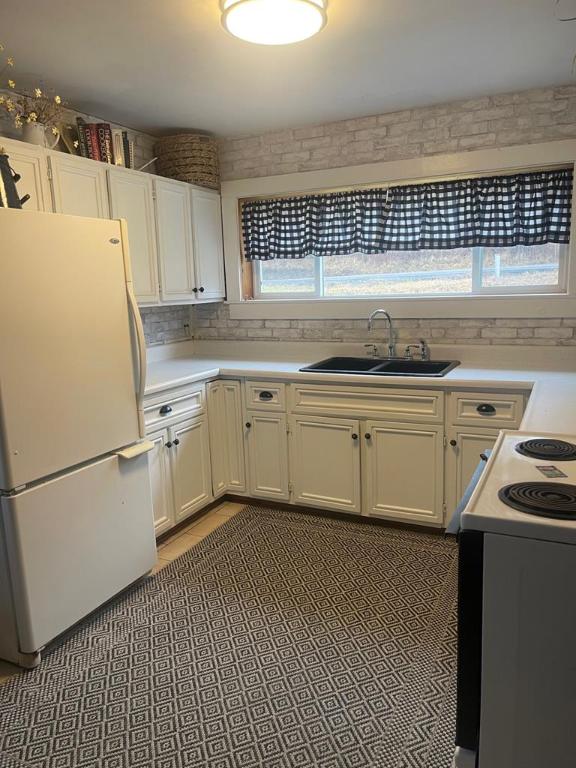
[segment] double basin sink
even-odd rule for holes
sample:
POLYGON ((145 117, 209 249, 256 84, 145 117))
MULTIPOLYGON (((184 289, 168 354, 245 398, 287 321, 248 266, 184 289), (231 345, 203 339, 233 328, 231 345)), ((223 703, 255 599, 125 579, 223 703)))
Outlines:
POLYGON ((390 359, 382 358, 350 357, 332 357, 300 369, 304 372, 320 372, 344 374, 360 374, 398 376, 415 376, 442 377, 459 365, 459 361, 414 360, 401 358, 394 358, 390 359))

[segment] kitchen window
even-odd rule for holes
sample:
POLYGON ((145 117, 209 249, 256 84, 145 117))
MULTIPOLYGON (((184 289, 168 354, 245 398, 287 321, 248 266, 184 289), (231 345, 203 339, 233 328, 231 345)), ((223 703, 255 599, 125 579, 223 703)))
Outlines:
POLYGON ((392 296, 402 297, 555 294, 566 292, 568 249, 572 195, 572 170, 564 169, 503 176, 406 185, 397 187, 245 202, 243 209, 244 252, 249 279, 247 291, 255 300, 370 298, 392 296))
POLYGON ((311 256, 297 260, 262 261, 254 263, 254 299, 293 299, 399 297, 445 295, 527 294, 562 293, 565 289, 567 246, 551 243, 537 246, 518 246, 505 248, 483 247, 463 249, 390 252, 369 256, 362 254, 318 258, 311 256))

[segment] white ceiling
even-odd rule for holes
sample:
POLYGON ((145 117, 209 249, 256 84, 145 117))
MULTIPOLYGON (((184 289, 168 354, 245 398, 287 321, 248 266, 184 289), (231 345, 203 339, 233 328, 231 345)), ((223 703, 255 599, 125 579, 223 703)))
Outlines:
MULTIPOLYGON (((236 135, 348 118, 501 92, 575 82, 570 69, 576 49, 576 22, 562 23, 555 18, 555 0, 328 0, 328 26, 316 37, 293 46, 277 47, 254 46, 231 37, 219 26, 219 0, 1 0, 0 38, 16 61, 15 78, 32 75, 57 88, 70 104, 83 111, 150 132, 187 128, 211 130, 221 135, 236 135)), ((560 10, 576 16, 576 0, 560 0, 560 10)))

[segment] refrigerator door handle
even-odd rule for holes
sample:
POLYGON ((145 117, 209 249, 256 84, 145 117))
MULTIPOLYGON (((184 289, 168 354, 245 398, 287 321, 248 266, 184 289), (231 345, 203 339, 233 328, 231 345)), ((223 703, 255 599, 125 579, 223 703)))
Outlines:
POLYGON ((136 336, 138 355, 138 379, 137 402, 140 437, 145 437, 145 431, 143 405, 146 381, 146 369, 147 363, 145 337, 137 303, 133 290, 132 283, 127 283, 127 294, 136 332, 136 336))
POLYGON ((125 460, 132 460, 154 449, 154 443, 148 440, 135 444, 123 449, 116 451, 115 455, 125 460))
POLYGON ((121 230, 126 282, 126 287, 130 310, 133 318, 137 345, 138 363, 138 379, 137 402, 139 429, 140 437, 145 438, 145 429, 143 403, 146 381, 147 360, 145 339, 143 327, 137 301, 134 292, 132 274, 128 246, 129 241, 128 237, 127 222, 123 219, 119 220, 121 230))

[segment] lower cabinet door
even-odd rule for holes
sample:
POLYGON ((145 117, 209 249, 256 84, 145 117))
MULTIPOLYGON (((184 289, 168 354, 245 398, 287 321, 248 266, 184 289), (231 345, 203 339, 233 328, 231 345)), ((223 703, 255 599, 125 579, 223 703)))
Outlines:
POLYGON ((361 510, 360 457, 360 426, 357 420, 294 416, 290 422, 290 463, 294 502, 344 512, 359 514, 361 510))
POLYGON ((223 398, 223 429, 222 436, 226 439, 227 453, 227 492, 242 494, 246 492, 246 476, 242 413, 242 400, 241 385, 239 381, 222 381, 223 398))
POLYGON ((421 425, 368 421, 363 423, 363 470, 364 502, 363 515, 420 523, 442 524, 443 519, 443 426, 421 425))
POLYGON ((448 432, 448 441, 446 461, 446 522, 449 521, 466 489, 480 460, 480 454, 494 445, 499 434, 499 430, 477 429, 466 427, 453 427, 448 432))
POLYGON ((255 497, 288 501, 289 497, 288 448, 286 417, 284 414, 251 412, 247 410, 247 420, 245 426, 245 433, 248 452, 248 463, 250 494, 255 497))
POLYGON ((239 381, 217 381, 209 384, 207 389, 213 493, 216 498, 227 492, 234 493, 245 493, 246 487, 242 415, 241 386, 239 381))
POLYGON ((210 447, 212 478, 212 488, 215 499, 227 492, 228 478, 229 473, 226 428, 224 414, 224 392, 221 380, 207 385, 207 401, 210 439, 210 447))
POLYGON ((155 532, 157 537, 169 529, 175 524, 175 520, 172 487, 172 479, 170 463, 170 450, 167 444, 170 442, 168 430, 166 429, 148 435, 147 438, 154 443, 154 450, 149 453, 149 462, 155 532))
POLYGON ((211 501, 213 497, 212 493, 208 428, 206 417, 202 417, 186 420, 170 428, 170 447, 174 484, 174 490, 176 514, 176 523, 182 520, 211 501))

